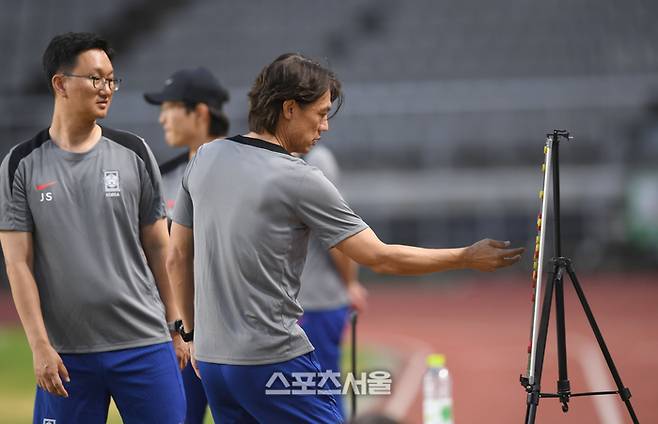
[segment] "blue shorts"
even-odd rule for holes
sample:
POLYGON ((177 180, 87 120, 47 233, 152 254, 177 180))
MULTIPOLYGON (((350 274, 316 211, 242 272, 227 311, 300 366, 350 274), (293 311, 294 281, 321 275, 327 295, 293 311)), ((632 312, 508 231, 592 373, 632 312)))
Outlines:
MULTIPOLYGON (((344 329, 347 321, 350 308, 346 306, 340 308, 328 310, 305 310, 303 316, 298 320, 300 325, 315 348, 315 353, 323 371, 325 370, 340 371, 341 346, 344 329)), ((343 400, 341 395, 337 395, 336 399, 339 409, 344 418, 343 400)))
POLYGON ((37 387, 33 420, 33 424, 54 423, 67 423, 104 424, 107 420, 110 397, 114 400, 125 424, 152 423, 182 424, 184 422, 186 405, 181 375, 171 341, 143 347, 104 352, 81 354, 60 354, 72 381, 63 384, 70 397, 65 398, 51 394, 37 387))
POLYGON ((293 394, 295 378, 292 374, 305 373, 319 374, 321 370, 313 351, 290 360, 279 363, 260 365, 237 365, 219 364, 197 361, 210 408, 216 424, 282 423, 291 424, 303 423, 332 424, 344 422, 338 411, 336 401, 332 395, 324 394, 293 394), (279 373, 290 385, 286 387, 280 378, 271 383, 272 376, 279 373), (270 393, 278 390, 291 392, 288 394, 276 394, 270 393))
POLYGON ((202 424, 204 420, 207 407, 207 399, 201 381, 197 376, 190 362, 183 370, 182 375, 183 382, 187 403, 187 410, 185 420, 185 424, 202 424))

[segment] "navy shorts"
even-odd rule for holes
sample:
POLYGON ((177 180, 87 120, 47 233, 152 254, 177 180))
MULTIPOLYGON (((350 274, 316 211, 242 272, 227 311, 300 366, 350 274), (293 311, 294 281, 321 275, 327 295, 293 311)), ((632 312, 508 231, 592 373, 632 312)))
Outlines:
MULTIPOLYGON (((349 314, 350 308, 346 306, 335 309, 327 310, 305 310, 303 316, 298 320, 300 325, 315 348, 315 353, 323 371, 325 370, 340 371, 340 363, 342 338, 349 314)), ((336 395, 339 410, 344 418, 343 400, 341 395, 336 395)), ((333 387, 340 388, 334 384, 333 387)), ((331 381, 328 385, 332 386, 331 381)))
POLYGON ((196 374, 191 364, 189 362, 182 372, 182 376, 186 399, 187 401, 187 409, 185 421, 185 424, 203 424, 207 407, 207 400, 201 381, 196 375, 196 374))
POLYGON ((321 373, 321 369, 313 351, 284 362, 261 365, 237 365, 219 364, 197 361, 205 391, 208 397, 208 401, 215 423, 220 424, 282 423, 291 424, 311 423, 318 424, 334 424, 343 422, 334 397, 329 394, 294 394, 296 376, 321 373), (288 394, 272 394, 272 392, 291 392, 288 394), (275 374, 281 377, 271 383, 275 374))
POLYGON ((110 397, 114 400, 125 424, 149 423, 168 424, 183 424, 185 417, 186 403, 181 376, 171 341, 143 347, 106 352, 79 354, 60 354, 70 376, 70 382, 63 384, 70 397, 65 398, 51 394, 37 387, 33 420, 33 424, 54 423, 67 423, 104 424, 107 420, 110 397))

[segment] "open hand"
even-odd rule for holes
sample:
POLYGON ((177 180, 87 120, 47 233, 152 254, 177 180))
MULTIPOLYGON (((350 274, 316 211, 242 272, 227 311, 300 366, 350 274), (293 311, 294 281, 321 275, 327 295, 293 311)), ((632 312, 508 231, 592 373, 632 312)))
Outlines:
POLYGON ((489 239, 483 239, 466 248, 464 254, 468 268, 489 272, 511 265, 519 261, 525 248, 510 248, 510 241, 501 241, 489 239))

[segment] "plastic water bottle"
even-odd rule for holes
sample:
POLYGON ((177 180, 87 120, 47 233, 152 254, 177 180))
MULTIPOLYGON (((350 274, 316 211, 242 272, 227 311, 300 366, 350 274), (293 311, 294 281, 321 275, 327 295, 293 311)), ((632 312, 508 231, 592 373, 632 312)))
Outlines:
POLYGON ((433 354, 428 356, 427 361, 428 368, 423 379, 423 424, 454 424, 452 410, 451 379, 448 370, 445 366, 445 356, 441 354, 433 354))

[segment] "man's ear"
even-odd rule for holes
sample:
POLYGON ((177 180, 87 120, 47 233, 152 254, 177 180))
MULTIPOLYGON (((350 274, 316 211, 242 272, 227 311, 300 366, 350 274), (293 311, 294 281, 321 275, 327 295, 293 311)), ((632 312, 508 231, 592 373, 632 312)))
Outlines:
POLYGON ((195 107, 195 112, 200 116, 207 116, 209 121, 210 117, 210 110, 207 104, 203 103, 197 103, 195 107))
POLYGON ((281 113, 284 118, 289 120, 292 119, 293 114, 296 107, 298 107, 296 101, 291 99, 287 100, 285 100, 282 105, 282 109, 281 113))
POLYGON ((51 83, 53 90, 53 92, 63 97, 67 97, 67 94, 66 89, 64 83, 64 77, 60 74, 55 74, 51 79, 51 83))
POLYGON ((211 125, 212 118, 210 108, 207 104, 203 103, 197 103, 194 109, 196 123, 202 125, 206 127, 206 133, 209 134, 211 125))

